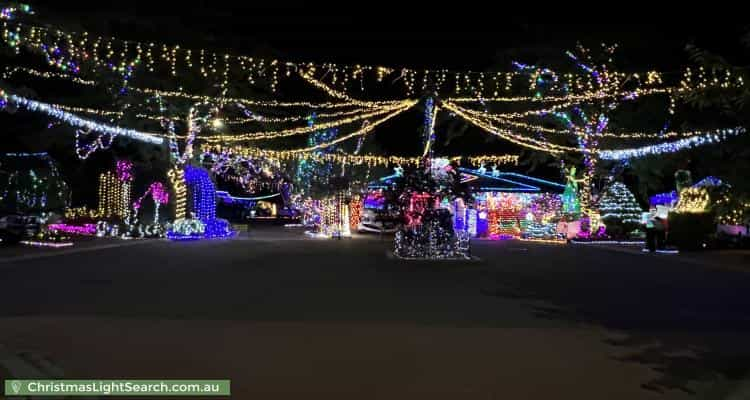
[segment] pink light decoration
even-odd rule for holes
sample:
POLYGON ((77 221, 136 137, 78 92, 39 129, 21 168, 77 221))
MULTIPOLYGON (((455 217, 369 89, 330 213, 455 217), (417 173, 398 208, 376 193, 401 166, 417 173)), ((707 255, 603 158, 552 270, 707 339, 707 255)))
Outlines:
POLYGON ((150 187, 152 197, 154 201, 163 204, 167 204, 169 200, 169 195, 168 191, 165 187, 161 182, 153 182, 150 187))
POLYGON ((133 171, 133 163, 128 160, 118 160, 116 166, 116 173, 119 180, 125 182, 131 182, 134 178, 133 171))
POLYGON ((52 224, 48 225, 48 229, 54 231, 58 231, 67 233, 71 234, 84 235, 94 235, 96 232, 96 225, 94 224, 74 225, 70 225, 62 223, 52 224))
POLYGON ((142 202, 150 193, 155 203, 162 204, 167 204, 169 197, 168 191, 161 182, 153 182, 149 187, 147 191, 138 199, 133 203, 133 207, 135 210, 139 210, 142 202))

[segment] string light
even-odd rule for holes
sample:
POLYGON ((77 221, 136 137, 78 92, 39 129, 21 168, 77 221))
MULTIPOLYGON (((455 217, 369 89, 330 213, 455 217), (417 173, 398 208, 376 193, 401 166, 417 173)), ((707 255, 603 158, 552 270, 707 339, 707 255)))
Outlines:
POLYGON ((81 218, 98 219, 106 216, 98 209, 94 210, 90 210, 85 207, 80 207, 78 208, 71 208, 65 210, 64 215, 67 220, 73 220, 81 218))
POLYGON ((184 177, 184 172, 181 168, 175 167, 167 172, 168 177, 175 195, 175 219, 177 220, 186 218, 186 208, 187 198, 186 187, 184 177))
POLYGON ((114 136, 122 136, 147 143, 156 144, 163 144, 163 139, 154 135, 154 134, 100 123, 80 117, 55 107, 49 104, 36 101, 12 94, 8 95, 0 90, 0 96, 9 102, 33 112, 40 112, 73 126, 114 136))
MULTIPOLYGON (((418 101, 414 100, 409 100, 398 104, 355 116, 315 125, 275 131, 271 131, 252 133, 244 133, 228 135, 217 135, 204 138, 206 142, 225 142, 244 141, 279 138, 302 134, 310 133, 316 131, 337 127, 372 117, 390 113, 380 120, 373 123, 357 131, 353 134, 347 136, 347 138, 364 134, 368 132, 376 126, 412 107, 418 101)), ((340 138, 336 142, 344 140, 340 138)))
MULTIPOLYGON (((299 153, 294 153, 287 151, 268 150, 250 147, 226 147, 218 145, 204 145, 202 149, 204 153, 239 155, 245 157, 262 157, 279 160, 304 159, 319 162, 373 166, 406 165, 419 165, 424 161, 423 157, 410 157, 340 154, 335 153, 323 154, 309 152, 299 153)), ((439 157, 445 158, 450 162, 460 162, 465 159, 471 165, 492 164, 518 164, 519 155, 482 155, 480 156, 459 156, 439 157)))
POLYGON ((345 93, 335 90, 321 81, 314 78, 313 75, 314 70, 305 72, 300 69, 299 75, 308 83, 326 92, 331 97, 347 101, 352 104, 364 107, 381 107, 390 105, 399 104, 405 100, 387 101, 381 101, 377 102, 369 101, 363 101, 352 98, 345 93))
POLYGON ((468 114, 458 107, 447 102, 442 105, 466 121, 475 125, 481 128, 487 132, 524 147, 526 147, 554 154, 558 154, 564 151, 580 152, 585 151, 574 147, 557 145, 545 142, 515 134, 510 131, 496 128, 490 124, 468 114))
MULTIPOLYGON (((44 52, 43 42, 56 43, 65 43, 64 48, 68 54, 66 58, 90 61, 100 68, 126 72, 127 67, 139 60, 145 60, 147 70, 154 73, 156 60, 161 61, 172 76, 177 74, 176 61, 179 57, 185 60, 185 67, 200 73, 206 79, 210 74, 223 76, 222 87, 226 87, 229 71, 239 71, 248 76, 249 83, 254 83, 256 77, 270 75, 269 82, 272 92, 277 89, 279 69, 283 66, 288 70, 305 68, 309 71, 318 68, 330 71, 335 85, 337 77, 345 87, 350 79, 359 79, 361 83, 365 72, 371 73, 378 82, 382 82, 385 76, 398 73, 396 80, 402 80, 408 94, 413 94, 416 81, 421 78, 422 82, 437 78, 437 90, 443 87, 447 70, 443 69, 431 69, 417 70, 409 68, 394 68, 379 66, 347 65, 283 62, 275 59, 271 60, 257 59, 239 55, 219 54, 201 49, 187 49, 179 45, 160 44, 161 55, 157 56, 153 54, 156 48, 155 43, 143 43, 91 35, 86 32, 65 32, 56 28, 48 28, 12 22, 16 27, 13 36, 6 34, 2 37, 12 46, 18 48, 21 43, 44 52), (196 66, 192 61, 192 52, 200 52, 200 62, 196 66), (219 59, 223 61, 223 71, 217 71, 219 59), (114 47, 120 47, 119 58, 115 56, 114 47), (205 57, 211 53, 211 62, 206 64, 205 57), (137 48, 135 53, 130 49, 137 48), (103 47, 105 54, 101 55, 103 47)), ((466 90, 477 90, 484 93, 484 81, 496 82, 500 78, 505 78, 506 83, 505 90, 510 91, 511 78, 527 71, 502 72, 466 71, 454 73, 456 94, 466 90)), ((643 73, 650 78, 647 82, 654 84, 659 83, 662 74, 654 72, 643 73)), ((562 79, 555 84, 581 87, 579 79, 566 75, 571 81, 564 83, 562 79)), ((5 30, 8 31, 8 23, 5 21, 5 30)), ((532 88, 537 85, 532 81, 532 88)))
POLYGON ((130 199, 125 200, 125 194, 123 191, 123 186, 115 173, 109 171, 99 175, 99 186, 98 207, 97 214, 101 216, 114 216, 124 218, 128 207, 123 207, 123 203, 128 204, 130 199))
POLYGON ((689 187, 680 191, 678 203, 675 207, 674 211, 680 213, 703 213, 707 211, 710 204, 710 197, 708 191, 705 187, 689 187))
POLYGON ((708 144, 718 143, 730 137, 746 133, 745 129, 741 127, 732 129, 721 129, 713 132, 705 133, 671 142, 657 144, 634 148, 615 150, 603 150, 599 151, 599 158, 609 160, 621 160, 675 152, 708 144))
POLYGON ((640 223, 642 210, 638 204, 636 199, 630 190, 621 182, 615 182, 606 189, 601 198, 598 205, 600 215, 602 220, 616 219, 624 223, 640 223))
POLYGON ((96 225, 92 223, 89 223, 81 225, 73 225, 61 223, 55 224, 50 224, 46 227, 52 231, 58 231, 67 233, 71 234, 82 235, 94 235, 96 232, 96 225))

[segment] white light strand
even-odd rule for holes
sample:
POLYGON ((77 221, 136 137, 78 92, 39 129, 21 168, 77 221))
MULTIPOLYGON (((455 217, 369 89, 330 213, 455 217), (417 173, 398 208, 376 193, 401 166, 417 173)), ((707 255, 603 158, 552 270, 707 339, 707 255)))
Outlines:
POLYGON ((46 103, 36 101, 12 94, 5 96, 7 101, 32 112, 40 112, 66 123, 72 126, 115 136, 122 136, 143 142, 154 144, 162 144, 164 139, 152 133, 138 131, 136 130, 118 127, 89 120, 60 109, 46 103))
POLYGON ((635 148, 616 150, 599 150, 599 156, 601 159, 612 160, 620 160, 674 152, 686 149, 709 144, 718 143, 729 137, 740 135, 746 132, 745 128, 738 127, 733 129, 724 129, 709 133, 706 133, 700 136, 695 136, 671 142, 663 143, 635 148))

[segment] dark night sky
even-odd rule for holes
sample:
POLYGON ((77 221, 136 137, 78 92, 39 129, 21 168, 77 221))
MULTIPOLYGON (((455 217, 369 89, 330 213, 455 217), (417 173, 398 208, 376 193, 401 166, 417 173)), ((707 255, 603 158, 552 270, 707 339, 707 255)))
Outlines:
MULTIPOLYGON (((350 2, 336 6, 315 2, 284 1, 266 2, 246 1, 244 5, 231 5, 224 1, 181 3, 176 7, 160 2, 55 2, 32 2, 43 20, 64 24, 69 30, 84 30, 125 39, 171 43, 196 48, 202 47, 255 56, 277 57, 285 60, 369 64, 399 67, 487 70, 510 70, 510 61, 543 62, 548 59, 559 59, 561 54, 579 41, 592 48, 602 42, 620 44, 619 59, 622 69, 675 71, 689 62, 683 47, 692 42, 721 54, 736 64, 749 65, 747 50, 743 52, 739 41, 743 26, 714 18, 678 18, 670 14, 639 20, 615 10, 606 18, 582 16, 566 20, 558 17, 559 13, 572 14, 574 10, 560 10, 539 6, 515 17, 501 11, 483 10, 463 11, 454 6, 434 6, 428 13, 423 9, 410 9, 406 2, 350 2)), ((514 146, 499 142, 487 148, 479 131, 470 130, 462 145, 451 153, 519 152, 514 146)), ((412 144, 399 145, 400 138, 378 133, 377 138, 385 148, 403 154, 418 151, 418 137, 412 144)), ((416 111, 396 128, 416 132, 421 123, 421 117, 416 111)))

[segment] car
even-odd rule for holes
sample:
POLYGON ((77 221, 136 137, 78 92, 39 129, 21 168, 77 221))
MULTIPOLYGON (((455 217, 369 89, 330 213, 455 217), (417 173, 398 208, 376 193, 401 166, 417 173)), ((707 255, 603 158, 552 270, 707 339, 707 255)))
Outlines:
POLYGON ((38 217, 14 214, 11 214, 0 217, 0 238, 5 243, 12 244, 17 243, 26 238, 32 237, 40 231, 41 224, 38 217))
POLYGON ((398 219, 394 216, 392 216, 382 211, 371 209, 364 209, 361 214, 360 221, 357 228, 358 232, 390 233, 395 233, 398 229, 398 219))

